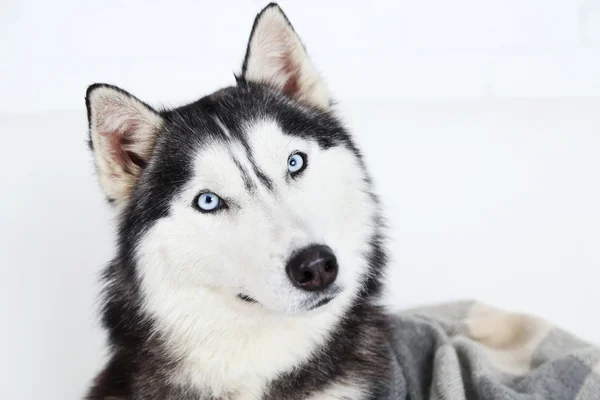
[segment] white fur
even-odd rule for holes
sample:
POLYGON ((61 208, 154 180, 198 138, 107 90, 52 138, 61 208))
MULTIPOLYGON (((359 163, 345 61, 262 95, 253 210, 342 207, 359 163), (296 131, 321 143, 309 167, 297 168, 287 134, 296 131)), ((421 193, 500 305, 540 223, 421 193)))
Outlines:
MULTIPOLYGON (((189 383, 214 395, 232 398, 258 398, 268 382, 310 356, 325 340, 357 294, 360 277, 366 273, 365 255, 374 227, 370 225, 375 209, 366 191, 364 174, 354 155, 342 146, 323 151, 316 143, 285 135, 274 121, 257 121, 247 128, 252 154, 262 171, 274 181, 274 191, 267 190, 255 176, 245 151, 240 144, 213 144, 202 150, 195 160, 193 178, 171 205, 169 216, 155 222, 141 242, 137 251, 147 312, 156 317, 161 331, 165 333, 175 356, 182 360, 180 372, 175 379, 178 383, 189 383), (301 306, 310 295, 293 287, 285 271, 286 261, 293 251, 310 243, 328 244, 337 256, 340 268, 336 283, 344 290, 326 306, 307 312, 301 306), (210 190, 228 201, 229 209, 213 214, 204 214, 192 208, 192 201, 200 190, 210 190), (308 167, 297 180, 286 181, 287 158, 293 151, 302 151, 308 155, 308 167), (246 189, 232 155, 243 165, 255 181, 256 189, 253 193, 246 189), (260 304, 250 304, 236 297, 241 292, 257 300, 260 304)), ((336 387, 322 393, 320 399, 338 399, 356 394, 355 389, 336 387)))
POLYGON ((296 82, 294 89, 290 94, 296 97, 299 101, 325 109, 329 108, 330 102, 328 91, 324 82, 317 70, 309 58, 299 38, 281 11, 279 7, 269 7, 263 12, 258 21, 249 45, 249 57, 247 61, 247 68, 244 76, 248 81, 266 82, 279 89, 286 90, 286 84, 292 79, 296 82))
POLYGON ((332 385, 320 393, 316 394, 311 397, 311 400, 361 400, 365 398, 365 394, 363 390, 358 386, 350 384, 341 384, 337 383, 332 385))
POLYGON ((110 87, 101 86, 96 88, 89 94, 90 114, 90 133, 94 151, 94 159, 101 186, 108 197, 115 200, 118 205, 124 205, 142 170, 132 162, 126 162, 125 164, 114 155, 116 150, 135 153, 138 157, 145 160, 149 157, 154 147, 156 136, 162 124, 162 118, 152 110, 133 97, 110 87), (118 149, 113 147, 114 136, 126 136, 130 143, 118 149))

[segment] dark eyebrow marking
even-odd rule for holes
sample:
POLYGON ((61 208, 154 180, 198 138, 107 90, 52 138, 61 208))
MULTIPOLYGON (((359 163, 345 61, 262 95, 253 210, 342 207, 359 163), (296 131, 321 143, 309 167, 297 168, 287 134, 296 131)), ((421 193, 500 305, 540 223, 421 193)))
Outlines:
POLYGON ((249 157, 250 162, 252 163, 253 167, 255 173, 259 179, 263 184, 267 188, 272 191, 273 189, 273 184, 271 179, 265 174, 262 171, 256 164, 254 159, 249 157))
POLYGON ((274 188, 272 180, 259 168, 253 155, 248 142, 247 141, 245 136, 241 136, 239 139, 243 146, 246 152, 246 155, 250 163, 252 164, 254 172, 263 185, 268 189, 272 191, 274 188))
POLYGON ((251 192, 255 191, 256 187, 254 182, 252 180, 248 173, 237 159, 231 155, 232 159, 240 171, 241 176, 245 186, 248 191, 251 192))

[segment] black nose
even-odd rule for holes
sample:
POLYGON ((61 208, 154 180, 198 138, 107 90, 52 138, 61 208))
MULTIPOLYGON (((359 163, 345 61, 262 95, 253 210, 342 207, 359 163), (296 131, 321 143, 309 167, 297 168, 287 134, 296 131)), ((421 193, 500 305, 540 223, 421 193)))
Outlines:
POLYGON ((338 271, 338 266, 336 258, 332 250, 328 246, 320 245, 313 245, 299 252, 291 258, 286 267, 287 274, 295 286, 307 291, 314 291, 323 290, 330 286, 336 279, 338 271))

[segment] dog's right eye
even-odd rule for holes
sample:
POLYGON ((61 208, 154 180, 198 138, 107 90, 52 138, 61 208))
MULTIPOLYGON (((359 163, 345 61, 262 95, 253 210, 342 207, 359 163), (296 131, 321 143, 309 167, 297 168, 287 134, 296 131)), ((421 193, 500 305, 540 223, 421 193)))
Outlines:
POLYGON ((196 208, 203 212, 210 212, 215 211, 224 206, 224 203, 220 197, 215 194, 211 192, 205 192, 199 194, 196 198, 194 202, 196 208))

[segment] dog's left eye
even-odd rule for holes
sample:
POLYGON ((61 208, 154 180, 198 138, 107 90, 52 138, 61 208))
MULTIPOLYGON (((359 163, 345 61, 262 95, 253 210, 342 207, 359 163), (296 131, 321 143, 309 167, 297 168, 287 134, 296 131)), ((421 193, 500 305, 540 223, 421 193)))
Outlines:
POLYGON ((288 170, 292 175, 292 176, 297 174, 303 170, 306 166, 306 156, 302 153, 293 153, 288 159, 287 166, 288 170))
POLYGON ((195 202, 196 207, 201 211, 205 212, 209 212, 214 211, 220 208, 224 204, 220 197, 213 193, 210 192, 200 193, 195 202))

